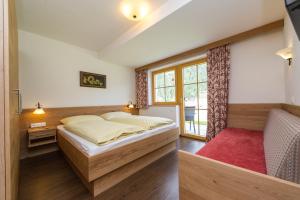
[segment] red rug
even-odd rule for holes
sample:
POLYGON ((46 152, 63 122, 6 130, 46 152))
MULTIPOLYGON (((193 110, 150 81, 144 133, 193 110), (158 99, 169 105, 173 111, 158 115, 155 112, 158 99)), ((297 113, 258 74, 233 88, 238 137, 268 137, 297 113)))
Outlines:
POLYGON ((212 140, 196 153, 196 154, 220 161, 237 166, 258 172, 265 174, 267 173, 264 153, 263 142, 263 132, 259 131, 251 131, 243 129, 227 128, 219 134, 212 140))

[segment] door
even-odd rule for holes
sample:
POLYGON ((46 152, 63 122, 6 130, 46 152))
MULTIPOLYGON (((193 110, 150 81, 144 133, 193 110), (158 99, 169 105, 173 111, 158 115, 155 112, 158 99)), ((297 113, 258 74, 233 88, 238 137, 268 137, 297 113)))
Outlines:
POLYGON ((18 67, 18 37, 16 20, 15 5, 15 0, 2 0, 1 2, 3 6, 3 11, 2 15, 3 19, 3 33, 2 37, 3 43, 2 49, 3 53, 4 74, 2 74, 3 79, 4 83, 4 92, 4 122, 5 128, 4 130, 5 144, 5 199, 8 200, 12 199, 13 200, 17 199, 18 191, 19 163, 20 140, 19 125, 19 117, 21 110, 20 99, 18 67))
POLYGON ((181 66, 180 70, 182 75, 181 81, 182 95, 181 109, 182 117, 181 116, 182 134, 183 136, 187 136, 202 140, 206 140, 207 124, 207 68, 206 59, 203 59, 188 63, 181 66))

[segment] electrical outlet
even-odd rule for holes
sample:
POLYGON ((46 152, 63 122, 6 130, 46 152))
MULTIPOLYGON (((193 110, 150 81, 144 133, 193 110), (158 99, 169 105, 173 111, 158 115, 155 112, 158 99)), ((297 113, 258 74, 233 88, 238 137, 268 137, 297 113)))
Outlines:
POLYGON ((38 123, 31 123, 31 128, 45 127, 46 126, 46 122, 42 122, 38 123))

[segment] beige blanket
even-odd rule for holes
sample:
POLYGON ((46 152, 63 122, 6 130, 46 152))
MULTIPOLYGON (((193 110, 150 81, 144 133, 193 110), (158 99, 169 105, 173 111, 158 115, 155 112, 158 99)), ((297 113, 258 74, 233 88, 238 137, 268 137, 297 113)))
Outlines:
POLYGON ((139 126, 137 126, 119 123, 103 120, 89 120, 87 121, 72 122, 64 125, 65 128, 75 134, 79 136, 96 144, 101 144, 109 142, 113 140, 115 140, 121 137, 137 133, 146 130, 139 126))
POLYGON ((124 124, 137 126, 142 127, 142 128, 147 130, 152 129, 156 127, 164 125, 173 123, 173 120, 165 118, 157 117, 142 116, 134 115, 130 115, 128 116, 124 116, 114 117, 110 119, 106 119, 113 122, 123 123, 124 124))

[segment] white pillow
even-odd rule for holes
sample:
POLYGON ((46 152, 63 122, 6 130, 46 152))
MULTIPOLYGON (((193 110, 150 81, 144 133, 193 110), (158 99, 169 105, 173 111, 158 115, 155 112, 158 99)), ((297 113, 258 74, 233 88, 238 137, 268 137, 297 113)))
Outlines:
POLYGON ((79 116, 74 116, 65 118, 59 121, 62 123, 65 124, 76 122, 75 123, 84 121, 97 120, 105 120, 99 116, 95 115, 77 115, 79 116))
POLYGON ((125 117, 131 116, 131 113, 123 112, 111 112, 103 114, 102 113, 101 117, 106 120, 110 120, 114 118, 125 117))

